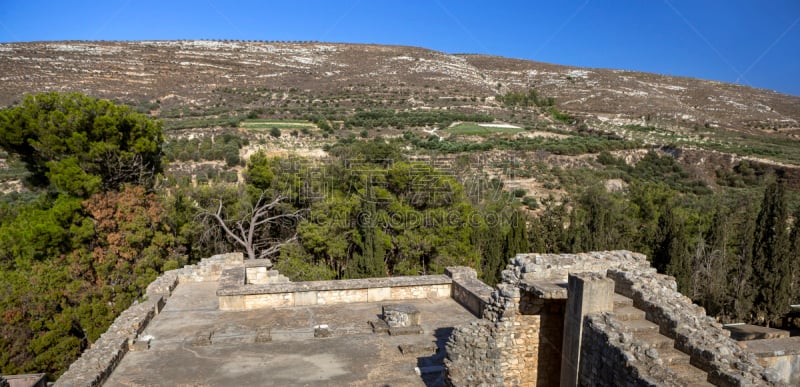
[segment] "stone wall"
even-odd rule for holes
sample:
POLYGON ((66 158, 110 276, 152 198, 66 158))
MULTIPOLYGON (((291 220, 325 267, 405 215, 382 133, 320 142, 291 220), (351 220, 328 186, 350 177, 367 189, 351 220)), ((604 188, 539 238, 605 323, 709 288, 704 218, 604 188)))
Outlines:
POLYGON ((777 379, 781 382, 791 386, 796 386, 800 385, 800 336, 789 337, 773 338, 747 341, 739 343, 750 353, 755 355, 759 364, 775 372, 777 379))
POLYGON ((72 387, 83 386, 101 386, 122 358, 135 344, 140 334, 146 327, 150 320, 163 308, 165 301, 179 282, 215 281, 226 268, 237 265, 242 266, 242 253, 218 255, 204 259, 196 265, 188 265, 182 268, 165 272, 148 286, 145 293, 144 301, 135 303, 119 315, 111 325, 69 368, 56 382, 56 386, 72 387))
MULTIPOLYGON (((570 273, 591 272, 614 280, 615 291, 633 299, 635 307, 644 311, 648 320, 658 325, 660 333, 674 340, 676 349, 690 355, 692 365, 709 373, 708 381, 716 385, 733 386, 781 384, 776 374, 765 369, 731 339, 718 323, 706 316, 704 310, 676 291, 675 279, 655 273, 643 255, 624 251, 561 255, 545 254, 521 254, 511 260, 503 274, 503 282, 499 284, 484 307, 482 320, 456 328, 447 344, 446 365, 448 382, 455 386, 488 385, 559 385, 567 278, 570 273)), ((635 386, 676 385, 679 379, 674 370, 663 366, 663 362, 647 343, 639 342, 609 313, 589 314, 584 321, 583 344, 580 351, 579 381, 586 385, 628 385, 635 386)))
POLYGON ((659 333, 675 340, 675 348, 691 356, 691 364, 709 373, 709 382, 716 385, 731 386, 747 386, 778 383, 776 375, 760 366, 754 356, 743 350, 713 318, 706 316, 704 309, 692 303, 689 298, 679 293, 674 278, 656 273, 652 270, 608 270, 608 276, 614 280, 616 292, 633 299, 635 307, 645 311, 647 320, 659 325, 659 333))
POLYGON ((603 314, 587 316, 584 325, 580 356, 581 366, 579 372, 579 385, 616 386, 672 386, 677 385, 678 375, 673 374, 658 361, 655 356, 649 356, 647 352, 647 346, 635 341, 632 334, 624 331, 621 325, 608 312, 603 314))
POLYGON ((617 251, 593 252, 573 254, 519 254, 511 260, 503 274, 503 282, 518 284, 522 281, 537 281, 544 280, 567 283, 569 273, 591 272, 605 274, 608 269, 632 269, 637 268, 646 269, 651 268, 645 255, 623 250, 617 251))
POLYGON ((513 258, 502 274, 503 281, 491 295, 489 302, 485 303, 482 315, 484 321, 466 326, 456 327, 447 345, 446 364, 449 383, 458 386, 485 383, 491 385, 525 385, 556 386, 560 385, 560 376, 565 304, 567 295, 566 287, 559 287, 558 283, 566 283, 570 273, 583 272, 595 272, 604 273, 609 269, 621 267, 648 267, 646 256, 628 251, 612 251, 577 254, 520 254, 513 258))
POLYGON ((220 277, 220 285, 217 291, 220 310, 248 310, 272 307, 341 304, 359 302, 373 302, 408 299, 435 298, 445 298, 451 296, 452 279, 445 275, 412 276, 325 281, 291 282, 268 283, 262 284, 246 283, 246 267, 233 267, 224 271, 220 277))
POLYGON ((492 293, 489 303, 487 303, 483 312, 483 319, 469 324, 456 327, 446 345, 445 364, 448 382, 455 386, 498 385, 503 385, 510 382, 506 379, 511 359, 506 354, 518 344, 515 339, 513 330, 519 302, 519 291, 515 287, 501 283, 492 293))
POLYGON ((452 292, 451 297, 456 301, 478 317, 482 317, 483 310, 490 301, 491 295, 493 289, 478 279, 476 271, 468 267, 447 267, 444 273, 452 279, 452 292))

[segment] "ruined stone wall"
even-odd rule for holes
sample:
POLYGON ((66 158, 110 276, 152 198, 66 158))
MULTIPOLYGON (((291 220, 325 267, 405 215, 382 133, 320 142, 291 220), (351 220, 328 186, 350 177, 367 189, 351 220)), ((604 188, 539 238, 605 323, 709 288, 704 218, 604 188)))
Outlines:
POLYGON ((569 273, 591 272, 605 274, 608 269, 632 269, 636 268, 649 269, 650 265, 645 255, 623 250, 617 251, 593 252, 573 254, 519 254, 511 260, 503 274, 503 282, 518 284, 522 281, 530 281, 545 280, 562 282, 566 283, 569 273))
POLYGON ((490 302, 485 305, 482 323, 456 327, 447 346, 446 363, 449 383, 458 386, 484 383, 492 385, 523 385, 558 386, 560 382, 561 354, 563 335, 566 289, 554 285, 545 289, 533 287, 528 281, 550 283, 566 282, 569 273, 591 271, 604 273, 610 268, 648 266, 645 255, 625 251, 612 251, 577 254, 520 254, 513 258, 502 274, 503 281, 491 295, 490 302))
POLYGON ((482 320, 455 329, 446 347, 446 364, 449 384, 460 386, 469 386, 484 383, 488 385, 526 385, 559 386, 564 306, 564 301, 540 299, 502 282, 493 293, 484 310, 482 320))
POLYGON ((731 386, 747 386, 773 384, 779 384, 778 376, 759 365, 754 356, 744 351, 714 319, 706 315, 703 308, 692 303, 689 298, 679 293, 674 278, 656 273, 652 270, 609 270, 607 275, 615 281, 615 291, 632 299, 636 308, 645 311, 647 320, 657 324, 661 334, 671 338, 675 341, 675 348, 691 356, 691 364, 709 373, 709 382, 716 385, 731 386))
POLYGON ((678 375, 671 375, 656 359, 646 353, 647 349, 638 343, 633 342, 633 336, 629 333, 625 333, 617 321, 607 313, 588 316, 585 321, 582 339, 580 356, 579 385, 610 386, 614 385, 627 386, 654 386, 677 385, 678 375), (651 372, 661 372, 652 376, 651 372))
MULTIPOLYGON (((644 311, 648 320, 657 324, 661 333, 675 340, 675 348, 691 356, 691 364, 707 372, 711 383, 724 386, 767 385, 780 384, 778 378, 758 364, 754 357, 741 349, 713 319, 706 316, 704 311, 678 292, 673 278, 658 274, 649 265, 644 255, 624 251, 561 255, 543 254, 521 254, 514 258, 503 273, 503 282, 497 286, 484 310, 482 320, 465 326, 456 327, 447 345, 446 362, 448 382, 453 385, 558 385, 560 381, 561 349, 566 290, 563 284, 570 273, 591 272, 609 276, 614 282, 616 292, 633 299, 635 307, 644 311)), ((612 312, 589 315, 585 320, 579 379, 584 385, 629 385, 633 386, 678 385, 678 377, 648 344, 639 341, 616 320, 612 312)))
POLYGON ((487 285, 478 279, 476 271, 468 267, 447 267, 444 273, 452 279, 451 297, 460 304, 477 316, 482 317, 483 311, 490 300, 493 288, 487 285))
POLYGON ((510 364, 509 351, 518 344, 515 340, 513 330, 519 298, 519 290, 502 282, 493 293, 483 312, 483 319, 463 326, 456 327, 446 345, 446 355, 445 362, 448 383, 455 386, 503 385, 508 383, 507 377, 510 364))
POLYGON ((144 301, 136 303, 121 313, 106 331, 69 368, 56 382, 56 386, 72 387, 83 386, 99 386, 103 383, 128 351, 135 347, 140 333, 144 330, 151 319, 163 308, 165 301, 179 282, 210 281, 218 279, 222 271, 232 265, 242 265, 242 253, 218 255, 204 259, 196 265, 188 265, 182 268, 165 272, 148 286, 145 293, 144 301))

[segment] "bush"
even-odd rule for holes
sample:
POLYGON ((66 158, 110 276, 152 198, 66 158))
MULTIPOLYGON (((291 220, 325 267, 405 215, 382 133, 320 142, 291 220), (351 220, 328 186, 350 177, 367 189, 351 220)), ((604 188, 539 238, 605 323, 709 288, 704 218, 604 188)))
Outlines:
POLYGON ((539 204, 537 199, 533 197, 529 196, 525 196, 522 200, 522 202, 528 209, 533 210, 537 209, 539 208, 539 204))
POLYGON ((269 133, 271 137, 279 138, 281 135, 281 131, 279 128, 275 127, 274 127, 272 128, 271 128, 269 133))
POLYGON ((513 195, 518 198, 522 198, 526 194, 526 190, 522 189, 516 189, 512 191, 513 195))

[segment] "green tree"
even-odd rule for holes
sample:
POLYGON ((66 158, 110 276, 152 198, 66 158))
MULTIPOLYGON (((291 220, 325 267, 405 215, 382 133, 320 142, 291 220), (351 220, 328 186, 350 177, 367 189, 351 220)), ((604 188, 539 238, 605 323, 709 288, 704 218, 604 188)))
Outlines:
POLYGON ((482 227, 479 238, 480 240, 479 245, 482 245, 482 280, 489 285, 494 285, 500 280, 500 274, 504 268, 507 260, 505 254, 505 240, 503 232, 503 228, 501 224, 490 224, 486 227, 482 227))
POLYGON ((161 124, 123 106, 118 106, 109 101, 96 99, 76 93, 62 94, 56 92, 27 96, 20 105, 0 111, 0 146, 18 155, 31 173, 29 181, 34 186, 45 187, 51 184, 62 191, 86 198, 99 190, 117 189, 126 183, 150 185, 155 175, 162 171, 161 159, 163 138, 161 124))
POLYGON ((372 185, 368 181, 365 191, 365 196, 362 202, 362 210, 359 214, 359 233, 361 237, 360 252, 355 254, 347 275, 351 278, 359 278, 382 277, 387 275, 386 266, 384 260, 385 253, 376 216, 377 215, 376 204, 377 197, 374 193, 372 185))
POLYGON ((668 206, 659 218, 658 227, 659 241, 654 249, 652 261, 654 266, 658 271, 675 277, 678 287, 678 291, 686 295, 690 295, 691 289, 692 263, 689 254, 688 242, 685 233, 683 221, 672 206, 668 206))
POLYGON ((501 268, 501 272, 505 268, 507 261, 518 254, 523 253, 529 253, 528 248, 526 222, 525 215, 518 210, 513 210, 510 222, 510 228, 506 238, 504 253, 505 259, 501 268))
POLYGON ((768 325, 776 323, 783 314, 788 311, 790 299, 792 273, 789 249, 788 218, 788 212, 785 195, 785 188, 783 182, 778 181, 772 183, 767 186, 756 222, 755 234, 753 248, 753 269, 754 283, 756 291, 755 298, 756 320, 764 322, 768 325))
POLYGON ((752 206, 746 210, 743 222, 739 228, 737 250, 737 254, 734 258, 734 268, 732 272, 731 290, 732 304, 732 312, 738 321, 751 320, 754 300, 756 292, 753 275, 753 252, 756 223, 755 218, 756 208, 752 206))
POLYGON ((729 217, 724 208, 720 206, 715 210, 711 225, 704 241, 698 244, 698 252, 695 263, 695 276, 693 281, 697 289, 695 298, 707 311, 711 315, 727 312, 726 307, 728 303, 727 285, 729 281, 728 274, 730 266, 729 262, 731 253, 728 245, 731 237, 729 217))

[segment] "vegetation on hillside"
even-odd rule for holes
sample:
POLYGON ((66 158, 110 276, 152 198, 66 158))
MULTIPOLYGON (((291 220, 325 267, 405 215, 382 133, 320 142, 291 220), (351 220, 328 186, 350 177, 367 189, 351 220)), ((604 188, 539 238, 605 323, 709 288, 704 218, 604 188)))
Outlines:
POLYGON ((130 108, 76 94, 39 94, 0 112, 0 142, 10 167, 2 172, 26 176, 26 192, 0 194, 0 369, 3 374, 42 371, 56 377, 109 326, 117 314, 129 306, 159 273, 219 252, 245 250, 249 256, 272 259, 277 269, 295 281, 441 273, 447 265, 470 265, 490 284, 496 284, 510 257, 523 251, 558 253, 625 248, 647 254, 658 271, 675 276, 681 291, 724 321, 744 321, 775 325, 790 304, 800 301, 800 237, 798 196, 764 165, 742 161, 707 178, 677 162, 674 157, 654 151, 626 160, 616 155, 648 148, 647 129, 628 128, 641 136, 626 137, 592 127, 554 108, 554 101, 531 90, 498 96, 498 100, 513 111, 526 129, 487 129, 476 124, 492 122, 495 117, 456 109, 410 110, 373 101, 348 111, 329 101, 289 96, 282 111, 261 109, 224 116, 223 110, 166 112, 172 127, 201 125, 242 126, 236 134, 214 132, 164 140, 161 124, 130 108), (320 140, 330 158, 276 157, 258 151, 247 159, 239 158, 244 146, 302 139, 320 140), (475 166, 472 152, 521 156, 475 166), (535 180, 542 192, 504 185, 511 176, 535 180), (169 170, 167 162, 183 166, 200 161, 215 161, 191 171, 169 170), (564 167, 544 160, 575 155, 583 161, 564 167), (453 161, 445 165, 416 161, 445 154, 453 161), (456 121, 467 123, 428 136, 418 128, 446 128, 456 121), (392 139, 382 140, 374 133, 394 129, 392 139), (527 136, 532 129, 549 131, 550 137, 527 136))

